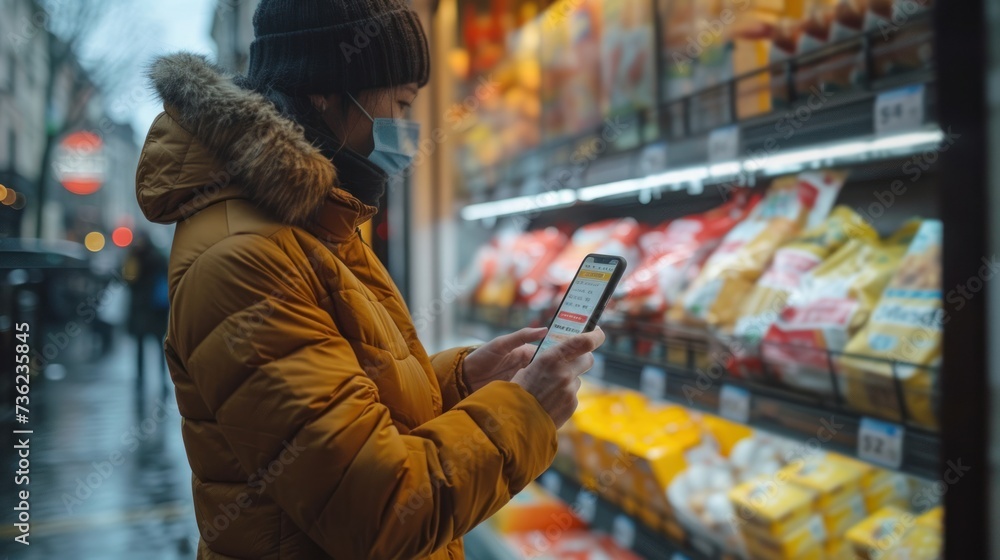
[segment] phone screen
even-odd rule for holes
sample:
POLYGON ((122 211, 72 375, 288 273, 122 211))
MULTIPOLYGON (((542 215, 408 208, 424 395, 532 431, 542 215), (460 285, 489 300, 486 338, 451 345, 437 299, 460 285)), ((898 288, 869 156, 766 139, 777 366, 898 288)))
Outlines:
POLYGON ((614 289, 624 264, 624 260, 618 257, 610 257, 598 255, 588 255, 585 259, 570 286, 536 354, 553 346, 571 336, 583 333, 596 319, 595 315, 607 300, 607 295, 614 289))

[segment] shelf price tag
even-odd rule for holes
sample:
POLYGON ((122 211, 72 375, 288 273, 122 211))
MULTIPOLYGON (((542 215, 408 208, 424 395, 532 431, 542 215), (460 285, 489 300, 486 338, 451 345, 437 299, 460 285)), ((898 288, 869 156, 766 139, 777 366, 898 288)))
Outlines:
POLYGON ((640 389, 643 394, 652 399, 663 399, 666 392, 666 372, 660 367, 650 365, 646 365, 641 369, 640 382, 640 389))
POLYGON ((559 496, 561 488, 561 478, 557 473, 550 471, 546 471, 542 476, 540 481, 543 487, 554 496, 559 496))
POLYGON ((627 516, 623 514, 617 514, 613 521, 612 528, 612 536, 616 543, 623 548, 631 550, 634 546, 636 538, 636 527, 634 522, 627 516))
POLYGON ((906 131, 919 128, 924 123, 924 96, 925 88, 923 84, 918 84, 894 90, 879 94, 874 105, 874 128, 876 135, 906 131))
POLYGON ((594 363, 588 374, 592 379, 603 379, 605 375, 605 366, 606 368, 605 357, 603 354, 593 353, 594 363))
POLYGON ((863 460, 882 465, 894 469, 898 469, 902 463, 903 441, 905 432, 905 428, 896 424, 864 417, 861 421, 858 436, 858 457, 863 460))
POLYGON ((737 160, 739 156, 740 140, 740 131, 737 124, 712 130, 709 134, 708 141, 708 160, 709 164, 715 164, 725 162, 731 162, 737 160))
POLYGON ((668 164, 667 142, 658 142, 647 146, 641 151, 638 162, 638 170, 640 176, 646 176, 661 172, 666 169, 668 164))
POLYGON ((597 508, 597 495, 585 489, 581 489, 576 498, 573 508, 576 515, 588 525, 592 524, 596 516, 597 508))
POLYGON ((721 416, 738 423, 745 424, 749 421, 750 415, 750 405, 751 397, 750 392, 743 388, 731 385, 724 385, 720 391, 719 410, 721 416))

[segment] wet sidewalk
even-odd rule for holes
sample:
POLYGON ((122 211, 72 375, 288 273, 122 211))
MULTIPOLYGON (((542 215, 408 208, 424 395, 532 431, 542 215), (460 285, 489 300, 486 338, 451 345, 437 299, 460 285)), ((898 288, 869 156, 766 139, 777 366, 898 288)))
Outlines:
MULTIPOLYGON (((171 386, 166 392, 161 386, 170 380, 161 374, 157 360, 163 357, 152 338, 145 341, 146 367, 144 389, 139 396, 136 389, 136 348, 134 339, 117 331, 110 353, 95 363, 59 366, 44 379, 32 380, 31 392, 30 493, 30 546, 16 544, 11 508, 15 502, 5 484, 3 494, 4 523, 0 527, 0 558, 21 559, 82 559, 120 560, 141 558, 153 560, 194 559, 198 539, 191 499, 190 474, 181 439, 180 421, 171 386)), ((11 457, 12 453, 6 449, 3 456, 11 457)))

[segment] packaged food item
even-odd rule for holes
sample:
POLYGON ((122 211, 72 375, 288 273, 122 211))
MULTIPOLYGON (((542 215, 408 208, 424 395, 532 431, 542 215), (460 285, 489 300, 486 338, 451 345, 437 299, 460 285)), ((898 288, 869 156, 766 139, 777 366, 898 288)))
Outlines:
POLYGON ((625 0, 603 0, 602 9, 604 26, 601 41, 601 64, 605 106, 604 114, 611 115, 648 109, 656 104, 655 91, 655 56, 653 2, 637 2, 625 0))
POLYGON ((802 233, 790 242, 777 250, 771 263, 752 289, 743 303, 732 333, 740 342, 739 348, 731 348, 735 362, 729 368, 757 370, 759 366, 755 359, 759 354, 759 343, 786 305, 790 296, 798 290, 804 276, 819 265, 822 261, 852 238, 858 238, 874 241, 878 239, 878 234, 861 216, 846 206, 836 206, 823 223, 802 233))
POLYGON ((804 525, 813 513, 815 494, 812 490, 793 484, 781 482, 777 477, 770 477, 765 475, 749 481, 735 488, 728 495, 733 504, 741 532, 779 541, 785 536, 804 525))
POLYGON ((916 525, 922 527, 939 531, 943 530, 943 519, 944 511, 942 506, 935 506, 917 517, 916 521, 916 525))
POLYGON ((903 256, 919 225, 919 221, 910 221, 883 243, 854 236, 800 281, 800 289, 789 299, 788 304, 765 334, 761 349, 762 356, 784 383, 809 391, 828 394, 834 391, 829 351, 838 352, 843 350, 849 340, 866 322, 878 298, 903 256))
POLYGON ((660 32, 662 57, 664 68, 660 69, 662 80, 660 90, 664 96, 664 101, 675 100, 695 92, 694 74, 694 64, 699 52, 696 40, 697 33, 695 16, 697 0, 657 0, 663 28, 660 32))
POLYGON ((759 195, 751 195, 743 190, 737 190, 726 203, 710 211, 669 221, 642 234, 638 243, 643 257, 622 280, 614 295, 611 307, 629 316, 651 318, 661 317, 677 299, 690 281, 697 275, 701 265, 725 234, 749 213, 759 200, 759 195))
MULTIPOLYGON (((852 46, 827 57, 823 63, 820 73, 822 89, 826 91, 843 91, 852 88, 861 83, 864 69, 864 54, 861 42, 855 41, 852 46)), ((837 0, 834 9, 829 34, 830 43, 839 43, 858 36, 862 30, 868 0, 837 0)))
POLYGON ((824 547, 824 552, 826 560, 852 560, 854 557, 852 548, 849 542, 842 538, 828 538, 824 547))
POLYGON ((906 509, 910 500, 910 487, 905 475, 897 473, 890 473, 886 471, 887 478, 883 481, 874 484, 863 492, 867 511, 873 512, 888 506, 893 506, 906 509))
POLYGON ((495 514, 490 518, 489 522, 496 531, 506 534, 517 533, 529 531, 544 531, 553 525, 562 530, 583 529, 586 525, 573 512, 569 506, 560 500, 550 495, 536 484, 531 484, 517 494, 495 514))
POLYGON ((788 560, 811 559, 823 560, 824 547, 827 537, 822 519, 819 515, 813 515, 787 532, 778 536, 751 531, 744 533, 746 548, 751 558, 765 560, 788 560))
POLYGON ((621 218, 604 220, 583 226, 574 232, 569 243, 549 267, 542 282, 559 293, 569 285, 585 256, 590 253, 598 253, 622 256, 629 262, 637 262, 637 243, 641 230, 639 223, 633 218, 621 218))
POLYGON ((869 0, 864 25, 865 31, 878 31, 880 40, 875 42, 872 47, 876 79, 917 70, 930 68, 933 63, 933 29, 929 18, 920 19, 920 14, 932 6, 932 0, 869 0))
POLYGON ((600 44, 601 30, 601 3, 597 0, 558 0, 543 13, 541 24, 542 97, 543 137, 547 140, 579 133, 598 124, 601 118, 600 44))
POLYGON ((855 556, 862 560, 880 560, 899 546, 903 538, 910 529, 914 521, 914 516, 906 510, 890 506, 880 509, 855 526, 848 530, 845 536, 847 541, 851 543, 855 556))
POLYGON ((898 269, 882 294, 867 324, 848 343, 840 363, 847 386, 847 397, 852 406, 866 412, 902 419, 903 406, 898 399, 896 380, 901 384, 908 419, 930 428, 936 428, 935 390, 937 370, 941 354, 941 328, 944 321, 941 292, 941 247, 942 225, 939 220, 924 220, 921 225, 898 269))
POLYGON ((732 452, 737 444, 742 441, 749 438, 753 435, 753 430, 746 425, 733 422, 711 415, 704 415, 700 422, 705 429, 718 446, 719 453, 724 457, 730 457, 732 452))
POLYGON ((847 495, 839 501, 831 504, 821 512, 827 534, 829 539, 842 540, 841 536, 849 529, 864 519, 869 513, 861 494, 847 495))
POLYGON ((779 478, 811 490, 816 494, 815 506, 821 510, 825 510, 853 495, 858 495, 860 488, 861 471, 848 463, 827 460, 827 453, 818 453, 805 460, 795 461, 779 472, 779 478))
POLYGON ((898 546, 882 556, 882 560, 937 560, 942 557, 943 549, 943 536, 941 532, 920 527, 915 527, 902 538, 898 546))
POLYGON ((549 267, 566 245, 570 239, 557 228, 550 227, 527 232, 517 238, 505 252, 509 256, 512 272, 517 289, 515 302, 534 308, 546 305, 538 301, 537 295, 542 289, 543 278, 549 267))
POLYGON ((672 317, 709 325, 716 328, 731 329, 741 304, 769 263, 775 251, 803 228, 815 226, 826 217, 846 176, 844 172, 825 171, 804 173, 796 177, 790 176, 776 179, 761 202, 757 204, 749 215, 726 235, 718 249, 711 255, 697 278, 682 297, 682 312, 672 317))

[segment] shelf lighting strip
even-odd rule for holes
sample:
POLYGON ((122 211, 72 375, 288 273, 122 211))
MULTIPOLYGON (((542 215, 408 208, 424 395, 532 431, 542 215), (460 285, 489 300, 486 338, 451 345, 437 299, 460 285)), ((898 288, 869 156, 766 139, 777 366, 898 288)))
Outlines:
POLYGON ((710 178, 731 177, 737 176, 742 172, 769 176, 800 171, 808 166, 821 167, 846 158, 856 158, 861 161, 889 156, 907 155, 923 149, 934 149, 944 138, 943 131, 939 130, 912 132, 872 139, 854 140, 819 147, 787 151, 765 157, 695 166, 668 171, 643 177, 584 187, 578 190, 566 189, 467 205, 461 211, 462 218, 470 221, 569 206, 579 201, 586 202, 648 190, 670 187, 679 190, 687 184, 696 184, 710 178))

